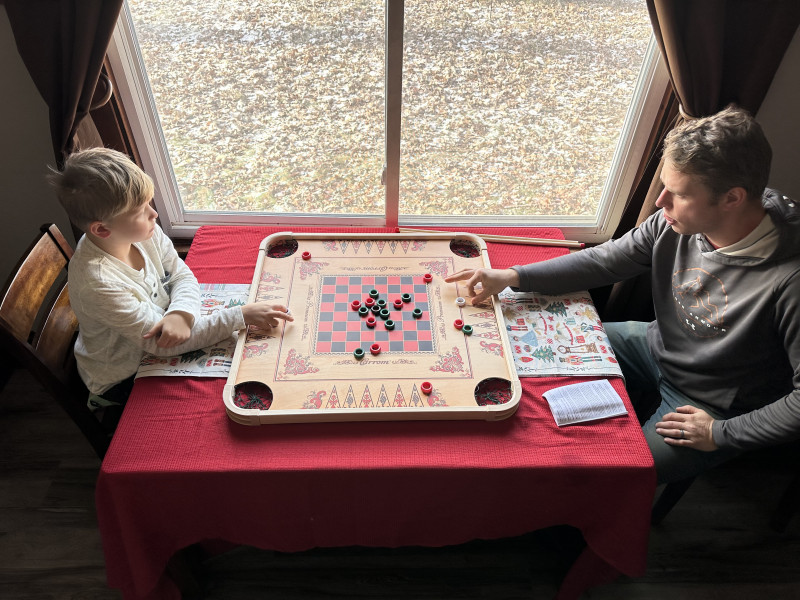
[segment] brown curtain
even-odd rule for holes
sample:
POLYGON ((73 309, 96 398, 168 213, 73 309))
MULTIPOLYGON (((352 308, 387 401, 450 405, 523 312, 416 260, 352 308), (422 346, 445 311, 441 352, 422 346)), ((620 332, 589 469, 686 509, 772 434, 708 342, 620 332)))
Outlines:
MULTIPOLYGON (((800 24, 800 1, 792 0, 646 0, 655 37, 668 69, 675 98, 683 114, 676 119, 709 116, 733 102, 755 114, 762 103, 784 54, 800 24)), ((649 320, 653 318, 649 279, 644 277, 615 285, 603 312, 603 320, 649 320)), ((662 188, 659 179, 660 169, 660 143, 648 158, 653 175, 649 182, 645 177, 635 189, 622 219, 626 229, 617 229, 616 236, 639 224, 656 210, 655 203, 662 188)))
MULTIPOLYGON (((51 134, 56 161, 59 165, 75 146, 76 135, 84 119, 94 107, 107 101, 111 94, 110 79, 100 76, 106 53, 122 4, 122 0, 5 0, 5 6, 20 55, 39 91, 50 109, 51 134)), ((94 133, 90 125, 83 134, 92 137, 94 133)))

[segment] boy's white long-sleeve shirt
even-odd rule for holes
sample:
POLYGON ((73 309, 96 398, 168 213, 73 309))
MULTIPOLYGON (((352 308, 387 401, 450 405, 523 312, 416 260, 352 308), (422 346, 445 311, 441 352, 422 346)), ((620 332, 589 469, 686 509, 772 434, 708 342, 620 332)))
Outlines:
POLYGON ((199 286, 195 277, 178 255, 168 237, 157 225, 153 236, 148 240, 134 244, 144 258, 145 266, 140 272, 99 248, 86 235, 81 238, 69 266, 69 284, 70 302, 79 322, 79 334, 75 344, 75 352, 79 373, 91 392, 99 395, 136 372, 145 351, 160 356, 173 356, 219 342, 245 326, 241 306, 234 307, 200 318, 199 286), (143 338, 165 315, 177 311, 189 314, 193 322, 190 340, 171 348, 159 348, 155 338, 143 338))

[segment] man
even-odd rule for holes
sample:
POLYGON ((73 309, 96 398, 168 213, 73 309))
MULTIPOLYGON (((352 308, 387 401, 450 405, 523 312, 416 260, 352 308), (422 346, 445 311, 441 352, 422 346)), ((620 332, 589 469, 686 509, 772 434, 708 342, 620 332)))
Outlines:
POLYGON ((635 405, 662 484, 695 475, 747 449, 786 442, 800 437, 800 210, 794 201, 767 186, 772 151, 759 125, 746 111, 732 106, 710 117, 688 121, 669 133, 664 143, 663 191, 656 203, 661 210, 618 240, 553 260, 502 270, 488 268, 452 274, 446 281, 465 281, 475 304, 509 286, 525 291, 556 294, 598 287, 650 272, 656 320, 650 323, 606 323, 607 334, 623 369, 631 396, 657 397, 658 407, 635 405))

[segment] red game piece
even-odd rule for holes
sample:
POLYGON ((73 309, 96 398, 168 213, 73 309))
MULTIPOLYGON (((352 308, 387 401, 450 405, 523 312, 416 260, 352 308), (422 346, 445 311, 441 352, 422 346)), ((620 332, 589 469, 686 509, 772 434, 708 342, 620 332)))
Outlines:
POLYGON ((367 326, 371 328, 374 328, 376 324, 376 320, 374 316, 370 315, 367 319, 366 322, 367 326))
POLYGON ((454 327, 459 330, 461 330, 464 325, 464 324, 463 320, 459 319, 456 319, 454 322, 454 327))
POLYGON ((402 309, 403 303, 402 299, 398 298, 393 301, 393 305, 395 309, 399 310, 402 309))
POLYGON ((428 395, 432 393, 432 391, 433 387, 431 383, 426 381, 421 384, 421 390, 423 394, 428 395))
POLYGON ((377 343, 375 343, 370 346, 370 352, 374 355, 379 355, 381 351, 381 346, 377 343))
POLYGON ((351 308, 356 311, 359 309, 361 304, 359 300, 353 300, 351 303, 351 308))
POLYGON ((311 253, 307 251, 306 251, 302 253, 302 259, 305 260, 309 260, 311 257, 311 253))
POLYGON ((370 297, 367 297, 364 301, 364 305, 371 308, 375 303, 375 299, 370 297))
POLYGON ((428 273, 425 273, 423 277, 423 281, 426 283, 431 283, 433 279, 432 274, 428 273))

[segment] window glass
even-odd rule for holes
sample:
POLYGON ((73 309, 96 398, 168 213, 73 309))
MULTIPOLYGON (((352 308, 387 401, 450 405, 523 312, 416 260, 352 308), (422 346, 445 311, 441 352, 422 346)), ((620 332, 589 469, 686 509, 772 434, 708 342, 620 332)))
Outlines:
POLYGON ((380 177, 384 161, 384 41, 383 4, 374 0, 274 1, 129 0, 130 11, 184 211, 207 211, 277 213, 384 213, 384 200, 380 177))
POLYGON ((630 0, 565 1, 561 0, 507 1, 466 0, 450 1, 407 0, 405 4, 405 38, 400 213, 405 215, 548 216, 595 217, 651 34, 645 1, 630 0))

